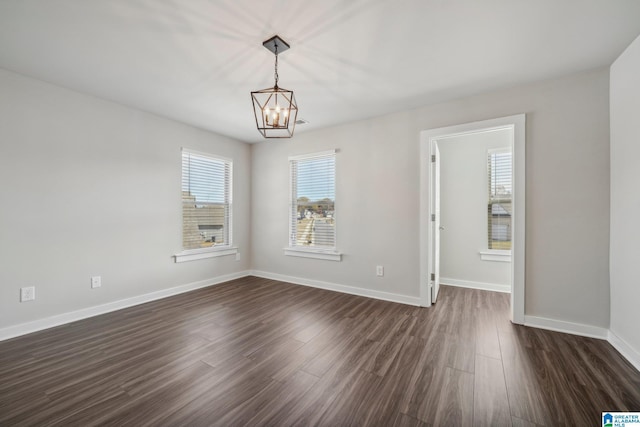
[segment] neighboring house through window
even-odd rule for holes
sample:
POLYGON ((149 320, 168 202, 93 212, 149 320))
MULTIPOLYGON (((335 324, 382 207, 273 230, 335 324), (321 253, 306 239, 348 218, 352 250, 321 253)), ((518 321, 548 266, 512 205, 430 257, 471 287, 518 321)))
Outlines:
POLYGON ((232 214, 232 161, 183 149, 182 154, 182 244, 185 251, 210 248, 213 250, 231 246, 232 238, 231 230, 232 214))
POLYGON ((335 150, 331 151, 289 158, 290 168, 290 227, 289 248, 311 251, 318 251, 335 252, 336 246, 335 176, 335 150))

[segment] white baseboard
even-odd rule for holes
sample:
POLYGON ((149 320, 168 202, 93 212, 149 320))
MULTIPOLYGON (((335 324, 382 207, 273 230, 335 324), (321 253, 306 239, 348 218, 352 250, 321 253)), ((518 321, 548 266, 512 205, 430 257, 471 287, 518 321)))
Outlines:
POLYGON ((626 359, 640 372, 640 352, 635 349, 622 339, 610 330, 608 332, 608 342, 626 359))
POLYGON ((416 306, 420 306, 420 298, 397 294, 338 284, 310 279, 296 277, 274 273, 252 270, 251 275, 264 278, 286 282, 306 286, 339 292, 393 302, 416 306))
POLYGON ((539 317, 533 316, 525 316, 525 326, 533 327, 565 333, 605 340, 609 342, 621 355, 640 372, 640 352, 635 349, 609 329, 605 328, 539 317))
POLYGON ((507 293, 511 293, 511 288, 509 285, 505 285, 489 283, 470 281, 449 278, 441 277, 439 282, 444 285, 448 285, 460 287, 470 288, 484 290, 507 293))
MULTIPOLYGON (((148 302, 223 283, 232 280, 248 276, 254 276, 355 295, 416 306, 420 306, 420 298, 344 285, 254 270, 246 270, 179 286, 108 303, 12 326, 0 328, 0 341, 50 328, 148 302)), ((637 369, 640 370, 640 353, 611 331, 605 328, 533 316, 525 316, 525 325, 543 329, 606 340, 625 358, 637 369)), ((456 281, 441 279, 451 285, 505 292, 504 290, 465 285, 476 282, 456 281)))
POLYGON ((525 326, 534 327, 559 332, 582 336, 606 340, 608 339, 609 330, 605 328, 588 325, 540 317, 525 315, 525 326))
POLYGON ((250 275, 250 271, 240 271, 242 272, 233 273, 183 285, 112 302, 96 306, 86 308, 29 322, 11 326, 0 329, 0 341, 31 333, 95 316, 167 297, 218 284, 250 275))

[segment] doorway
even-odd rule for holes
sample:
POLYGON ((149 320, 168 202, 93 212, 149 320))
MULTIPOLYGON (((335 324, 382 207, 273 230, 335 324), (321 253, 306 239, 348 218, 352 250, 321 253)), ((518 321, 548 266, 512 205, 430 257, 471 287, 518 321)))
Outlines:
MULTIPOLYGON (((509 227, 511 242, 511 260, 509 273, 511 286, 511 319, 513 323, 524 324, 524 303, 525 193, 525 114, 429 130, 421 131, 420 152, 421 157, 420 212, 420 293, 422 305, 427 307, 436 302, 440 283, 440 234, 442 230, 440 202, 440 161, 439 144, 475 134, 501 131, 508 134, 509 138, 513 176, 511 192, 509 227)), ((496 221, 492 235, 499 239, 500 230, 504 230, 504 222, 496 221)), ((499 250, 486 253, 488 257, 506 255, 506 250, 501 254, 499 250)), ((495 207, 496 213, 505 204, 495 207)), ((489 238, 488 246, 492 244, 489 238)), ((500 242, 495 242, 497 248, 500 242)))

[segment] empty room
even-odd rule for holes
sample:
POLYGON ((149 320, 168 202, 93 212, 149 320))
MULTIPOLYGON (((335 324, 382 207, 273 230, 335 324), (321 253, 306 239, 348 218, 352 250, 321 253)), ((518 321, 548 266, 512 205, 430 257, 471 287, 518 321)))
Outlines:
POLYGON ((0 0, 0 426, 640 426, 640 282, 636 268, 640 259, 640 4, 637 0, 397 0, 229 0, 159 1, 0 0))

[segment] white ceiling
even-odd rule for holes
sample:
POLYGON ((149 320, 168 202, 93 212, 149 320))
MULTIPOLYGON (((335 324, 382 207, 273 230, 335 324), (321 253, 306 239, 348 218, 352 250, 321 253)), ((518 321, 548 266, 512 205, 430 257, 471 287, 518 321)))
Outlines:
POLYGON ((0 67, 171 118, 248 142, 259 142, 249 92, 273 86, 273 54, 261 46, 262 41, 277 33, 291 44, 291 49, 280 56, 280 86, 295 91, 301 116, 311 123, 296 128, 296 133, 542 79, 609 65, 640 33, 640 0, 101 0, 0 0, 0 67))

